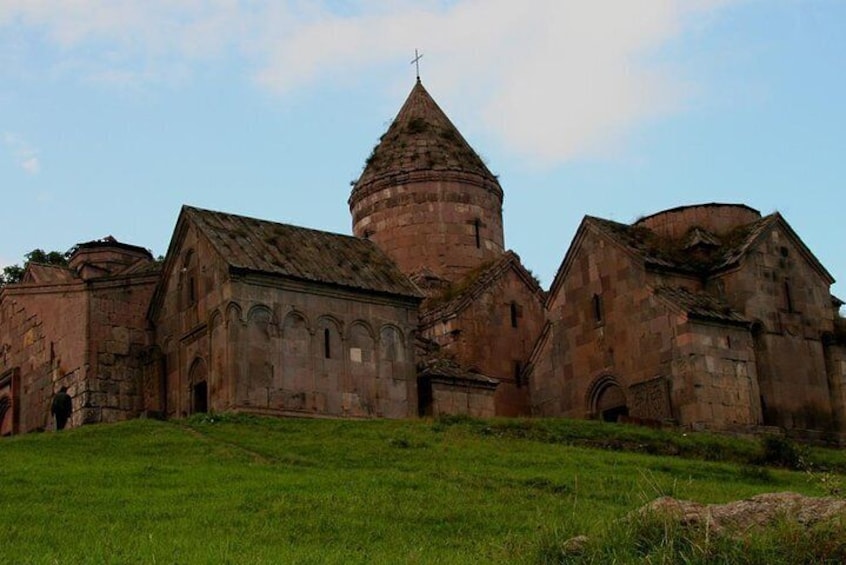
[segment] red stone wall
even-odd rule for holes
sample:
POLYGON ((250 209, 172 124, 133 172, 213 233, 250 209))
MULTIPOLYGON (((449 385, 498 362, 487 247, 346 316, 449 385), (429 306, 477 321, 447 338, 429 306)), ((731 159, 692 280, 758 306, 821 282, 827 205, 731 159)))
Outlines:
POLYGON ((757 393, 751 336, 745 329, 730 326, 693 323, 677 307, 652 293, 655 286, 685 282, 696 291, 695 281, 648 272, 625 251, 589 230, 573 258, 569 271, 557 294, 549 302, 549 329, 530 375, 533 413, 544 416, 597 417, 604 388, 613 385, 623 393, 630 417, 649 420, 671 418, 683 425, 723 428, 736 424, 755 424, 759 416, 752 401, 757 393), (601 297, 601 312, 598 320, 594 296, 601 297))
POLYGON ((832 331, 834 311, 831 305, 829 285, 804 257, 802 251, 778 226, 761 238, 740 269, 724 276, 714 285, 727 302, 753 320, 758 320, 755 347, 765 423, 793 428, 824 428, 830 426, 833 418, 831 399, 821 336, 832 331))
POLYGON ((88 371, 86 363, 86 347, 87 297, 81 284, 67 285, 16 285, 3 288, 0 303, 0 375, 13 370, 17 371, 19 382, 19 396, 16 403, 18 432, 23 433, 39 429, 45 429, 51 425, 50 404, 53 395, 62 386, 68 386, 75 408, 69 425, 79 425, 82 421, 80 398, 88 371))
POLYGON ((762 424, 754 344, 750 332, 743 327, 697 323, 684 323, 677 327, 675 341, 676 348, 671 365, 670 395, 675 420, 685 425, 715 429, 762 424))
POLYGON ((148 342, 146 334, 146 309, 158 277, 154 272, 145 275, 94 279, 85 283, 12 285, 5 288, 0 299, 0 350, 6 350, 0 358, 0 374, 17 369, 20 393, 16 403, 19 433, 51 426, 50 405, 53 394, 65 385, 74 403, 70 426, 95 422, 119 420, 137 416, 142 407, 138 387, 141 374, 141 352, 148 342))
POLYGON ((478 418, 489 418, 498 415, 496 408, 496 403, 493 391, 471 386, 462 387, 452 384, 432 382, 432 417, 438 417, 446 415, 465 415, 478 418))
POLYGON ((185 272, 175 269, 169 274, 162 308, 158 314, 157 341, 166 358, 166 413, 175 418, 198 410, 191 392, 199 381, 207 382, 210 410, 244 410, 266 413, 360 417, 409 417, 417 411, 416 372, 411 341, 417 318, 416 301, 393 299, 256 275, 232 277, 213 249, 190 228, 178 256, 181 265, 192 251, 185 272), (192 271, 200 280, 195 303, 179 301, 192 271))
POLYGON ((155 341, 160 357, 154 364, 145 382, 145 403, 148 409, 174 417, 186 416, 192 412, 191 393, 189 380, 192 363, 199 358, 204 361, 207 374, 210 397, 227 407, 233 405, 234 391, 212 376, 221 372, 228 361, 227 337, 230 333, 228 326, 222 326, 222 316, 227 315, 226 306, 232 298, 227 265, 207 241, 192 225, 185 225, 186 232, 176 255, 164 266, 169 270, 163 273, 157 314, 152 322, 155 328, 155 341), (210 349, 209 335, 214 337, 214 348, 210 349))
POLYGON ((528 283, 514 268, 509 268, 504 274, 456 315, 422 326, 421 330, 424 336, 433 340, 454 356, 458 363, 500 381, 495 393, 495 411, 498 416, 529 415, 529 385, 518 377, 525 365, 545 321, 542 299, 533 284, 528 283), (512 321, 512 303, 517 317, 512 321))
POLYGON ((689 229, 695 226, 705 229, 716 234, 723 234, 737 227, 756 221, 761 217, 759 212, 743 205, 719 204, 707 204, 695 206, 685 206, 657 213, 637 221, 634 225, 648 228, 660 235, 674 239, 684 236, 689 229))
POLYGON ((144 403, 142 386, 143 382, 145 351, 150 344, 148 324, 146 316, 152 294, 158 281, 158 272, 146 275, 91 282, 90 288, 89 320, 90 373, 79 399, 83 422, 114 422, 137 416, 144 408, 144 403))
POLYGON ((612 376, 624 389, 635 383, 668 374, 673 356, 672 329, 677 321, 668 314, 664 304, 655 302, 642 266, 635 264, 629 254, 589 228, 573 258, 568 272, 556 295, 548 300, 550 327, 543 350, 537 358, 530 378, 533 412, 538 415, 582 418, 591 416, 589 393, 594 383, 606 376, 612 376), (594 295, 601 297, 603 318, 597 321, 594 310, 594 295))
POLYGON ((359 188, 351 201, 354 235, 371 239, 409 275, 424 267, 447 280, 456 280, 472 269, 502 254, 504 246, 501 194, 476 184, 454 180, 425 180, 389 186, 373 191, 359 188), (476 236, 477 222, 479 231, 478 246, 476 236))

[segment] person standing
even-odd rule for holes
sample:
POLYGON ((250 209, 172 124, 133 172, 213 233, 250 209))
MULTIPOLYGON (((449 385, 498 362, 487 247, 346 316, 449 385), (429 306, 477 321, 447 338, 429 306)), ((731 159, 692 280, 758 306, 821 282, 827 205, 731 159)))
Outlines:
POLYGON ((51 408, 51 412, 55 418, 56 430, 63 430, 65 427, 72 412, 72 401, 70 396, 67 392, 67 387, 62 386, 57 394, 56 393, 52 401, 51 408))

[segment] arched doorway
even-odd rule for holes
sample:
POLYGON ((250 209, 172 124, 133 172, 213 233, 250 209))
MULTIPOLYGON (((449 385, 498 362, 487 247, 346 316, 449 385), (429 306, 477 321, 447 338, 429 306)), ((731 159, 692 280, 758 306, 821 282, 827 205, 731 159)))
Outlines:
POLYGON ((628 416, 629 412, 625 391, 618 381, 613 376, 607 375, 597 380, 591 388, 591 392, 589 396, 589 410, 592 417, 608 422, 617 422, 622 417, 628 416))
POLYGON ((208 412, 209 406, 207 375, 207 369, 205 361, 199 358, 194 361, 191 367, 189 374, 189 381, 191 385, 191 414, 208 412))

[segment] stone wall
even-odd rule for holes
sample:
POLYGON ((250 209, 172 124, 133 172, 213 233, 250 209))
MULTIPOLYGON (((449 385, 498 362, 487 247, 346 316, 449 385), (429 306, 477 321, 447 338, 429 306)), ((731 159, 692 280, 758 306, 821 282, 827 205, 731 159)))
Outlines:
POLYGON ((83 422, 113 422, 137 416, 145 408, 142 387, 144 354, 150 342, 146 315, 152 294, 158 281, 158 272, 145 275, 96 281, 90 285, 89 320, 90 376, 85 381, 79 400, 83 422))
POLYGON ((445 180, 442 174, 429 180, 395 184, 376 190, 358 189, 351 202, 354 234, 374 241, 407 275, 417 272, 423 267, 448 280, 456 280, 469 271, 489 260, 501 256, 504 246, 501 192, 495 192, 472 176, 464 182, 457 180, 445 180))
MULTIPOLYGON (((415 366, 411 340, 417 319, 417 300, 394 298, 260 275, 230 274, 224 262, 194 229, 189 226, 175 264, 186 266, 168 272, 157 321, 157 343, 164 356, 165 379, 150 379, 168 391, 163 405, 157 408, 175 418, 203 410, 244 410, 267 413, 359 417, 408 417, 416 412, 415 366), (192 278, 195 285, 194 300, 185 300, 192 278)), ((160 387, 151 385, 148 395, 154 402, 159 395, 160 387)))
POLYGON ((554 296, 547 300, 549 323, 540 349, 534 357, 530 379, 533 413, 544 416, 595 417, 597 388, 613 383, 625 391, 634 384, 669 374, 673 355, 673 330, 678 319, 669 313, 665 304, 652 296, 644 269, 625 251, 589 227, 568 262, 566 275, 554 296))
POLYGON ((685 206, 664 211, 648 216, 637 221, 634 225, 647 228, 662 236, 677 239, 685 235, 690 228, 699 227, 716 234, 725 234, 733 229, 758 220, 761 216, 758 211, 743 205, 721 204, 704 204, 706 205, 685 206))
POLYGON ((823 334, 832 333, 834 312, 832 308, 828 281, 816 270, 803 249, 777 225, 758 240, 756 247, 748 253, 741 268, 721 277, 715 285, 726 301, 755 322, 755 348, 765 424, 796 428, 826 429, 832 425, 833 415, 822 341, 823 334))
POLYGON ((62 386, 67 386, 73 400, 74 410, 69 425, 78 425, 83 421, 80 409, 80 397, 88 371, 86 356, 87 295, 82 284, 67 285, 10 285, 0 292, 0 375, 15 373, 19 395, 14 404, 17 432, 22 433, 47 428, 51 425, 50 404, 53 395, 62 386))
POLYGON ((445 415, 464 415, 481 418, 489 418, 496 415, 494 391, 484 388, 475 387, 471 385, 463 386, 452 383, 433 381, 431 385, 432 391, 432 416, 436 418, 445 415))
POLYGON ((422 326, 421 330, 424 336, 434 341, 453 356, 459 364, 482 374, 497 379, 500 383, 496 390, 495 412, 499 416, 529 415, 529 387, 527 382, 523 382, 522 372, 545 320, 544 310, 539 288, 515 268, 509 266, 505 272, 479 294, 472 297, 471 303, 455 314, 422 326))
POLYGON ((678 326, 675 341, 676 348, 671 369, 671 399, 675 420, 684 425, 716 429, 755 425, 762 423, 754 344, 749 329, 742 327, 690 322, 678 326))

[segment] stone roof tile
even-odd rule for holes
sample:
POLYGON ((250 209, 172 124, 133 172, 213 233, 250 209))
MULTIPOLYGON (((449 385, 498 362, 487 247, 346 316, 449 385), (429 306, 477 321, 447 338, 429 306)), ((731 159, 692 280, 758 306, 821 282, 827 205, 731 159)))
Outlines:
POLYGON ((254 272, 408 297, 422 297, 421 292, 373 242, 364 239, 226 213, 184 206, 183 210, 208 239, 231 268, 254 272))
POLYGON ((360 187, 395 176, 400 176, 419 171, 438 171, 476 175, 497 186, 499 182, 418 80, 397 116, 368 159, 362 174, 356 183, 353 192, 360 187))
POLYGON ((689 318, 739 325, 746 325, 751 322, 744 316, 716 297, 705 293, 696 293, 682 287, 665 287, 655 288, 655 295, 666 299, 687 314, 689 318))
POLYGON ((778 220, 778 214, 772 214, 720 236, 708 233, 707 240, 703 238, 703 232, 694 227, 687 237, 676 240, 660 236, 644 226, 629 225, 594 217, 588 217, 589 223, 634 253, 641 256, 648 265, 696 275, 709 275, 731 267, 736 264, 744 257, 758 237, 778 220), (707 245, 689 246, 691 239, 706 241, 707 245))

